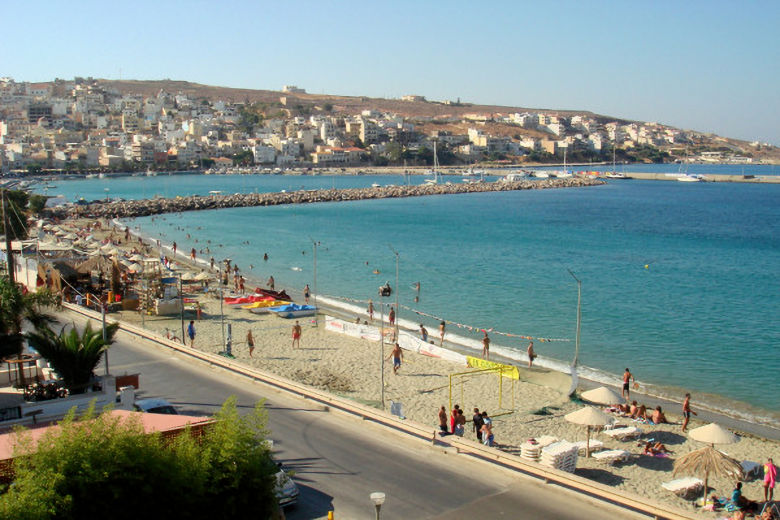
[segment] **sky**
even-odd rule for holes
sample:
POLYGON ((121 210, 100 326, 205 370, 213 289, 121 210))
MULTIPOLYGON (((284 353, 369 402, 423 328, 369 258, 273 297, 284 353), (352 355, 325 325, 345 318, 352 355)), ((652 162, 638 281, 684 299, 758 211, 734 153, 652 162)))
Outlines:
POLYGON ((553 1, 528 2, 495 0, 488 2, 442 1, 263 1, 137 0, 132 2, 38 1, 15 2, 2 0, 0 10, 5 21, 0 46, 0 76, 11 76, 17 81, 47 81, 78 76, 114 79, 172 79, 232 87, 277 90, 290 83, 314 93, 392 97, 416 94, 432 99, 536 108, 585 110, 621 118, 655 122, 729 137, 780 144, 780 2, 774 1, 553 1))

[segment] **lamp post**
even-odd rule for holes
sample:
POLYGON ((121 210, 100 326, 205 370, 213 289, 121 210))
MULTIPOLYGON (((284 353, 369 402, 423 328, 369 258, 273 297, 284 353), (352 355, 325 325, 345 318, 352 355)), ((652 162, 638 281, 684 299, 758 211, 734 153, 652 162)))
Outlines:
MULTIPOLYGON (((102 331, 103 342, 105 346, 107 340, 106 321, 106 304, 102 302, 101 307, 102 331)), ((109 369, 108 348, 104 348, 105 371, 105 375, 109 375, 109 369)))
POLYGON ((576 369, 580 345, 581 315, 581 282, 574 274, 571 270, 567 269, 568 272, 577 283, 577 290, 578 294, 577 303, 576 331, 575 342, 575 353, 571 368, 572 384, 569 393, 570 396, 576 389, 577 385, 577 378, 576 369))
POLYGON ((223 282, 222 284, 223 279, 221 269, 219 271, 219 278, 218 283, 220 290, 220 306, 221 322, 222 338, 222 342, 223 350, 225 347, 225 328, 223 306, 224 299, 223 294, 223 282))
POLYGON ((400 256, 398 252, 390 245, 391 251, 395 254, 396 260, 396 285, 395 290, 396 294, 395 305, 395 336, 397 341, 399 335, 399 316, 400 312, 399 303, 399 292, 400 288, 399 283, 399 262, 400 256))
MULTIPOLYGON (((313 260, 314 264, 313 281, 314 288, 313 297, 314 307, 317 308, 317 257, 317 242, 311 237, 309 237, 313 245, 313 253, 314 251, 313 260)), ((316 311, 315 310, 314 321, 314 326, 317 327, 318 323, 316 311)))
POLYGON ((180 310, 180 314, 182 337, 181 335, 182 341, 186 346, 184 318, 183 310, 184 312, 183 301, 183 289, 182 276, 179 272, 179 285, 178 290, 179 288, 180 310))
POLYGON ((384 502, 386 497, 385 493, 381 492, 374 492, 370 494, 370 500, 374 503, 376 512, 376 520, 380 520, 380 513, 381 507, 384 502))
POLYGON ((384 387, 384 360, 385 362, 384 353, 384 304, 380 299, 380 319, 381 323, 380 328, 380 385, 381 383, 380 397, 382 410, 384 410, 385 406, 384 396, 385 392, 384 387))

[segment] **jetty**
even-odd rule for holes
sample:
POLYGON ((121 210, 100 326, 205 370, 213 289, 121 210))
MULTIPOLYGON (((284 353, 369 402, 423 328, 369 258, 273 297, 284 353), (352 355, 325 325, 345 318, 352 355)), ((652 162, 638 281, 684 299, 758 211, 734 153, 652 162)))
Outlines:
MULTIPOLYGON (((720 182, 743 183, 780 183, 780 175, 741 175, 719 174, 698 174, 703 182, 720 182)), ((628 178, 643 180, 675 181, 684 174, 676 173, 660 173, 638 172, 625 172, 625 176, 628 178)))
POLYGON ((62 206, 46 210, 48 215, 59 219, 88 217, 95 218, 128 218, 180 212, 231 208, 333 202, 459 194, 540 189, 571 188, 603 185, 604 181, 598 179, 578 178, 553 178, 555 179, 466 183, 389 186, 365 188, 301 190, 289 192, 256 193, 223 195, 215 194, 204 196, 193 195, 184 197, 147 199, 124 201, 95 202, 83 205, 62 206))

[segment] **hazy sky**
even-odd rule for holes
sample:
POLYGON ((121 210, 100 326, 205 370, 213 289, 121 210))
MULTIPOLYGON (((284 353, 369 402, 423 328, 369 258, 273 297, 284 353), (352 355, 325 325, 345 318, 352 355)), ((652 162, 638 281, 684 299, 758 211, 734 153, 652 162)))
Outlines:
POLYGON ((4 21, 0 49, 0 76, 10 76, 19 81, 41 81, 78 76, 135 79, 177 79, 224 86, 280 90, 284 84, 295 84, 313 93, 397 97, 417 93, 433 100, 458 99, 470 102, 556 109, 581 109, 624 118, 658 122, 738 138, 780 143, 780 1, 571 1, 426 2, 422 1, 223 1, 45 2, 4 0, 0 5, 4 21))

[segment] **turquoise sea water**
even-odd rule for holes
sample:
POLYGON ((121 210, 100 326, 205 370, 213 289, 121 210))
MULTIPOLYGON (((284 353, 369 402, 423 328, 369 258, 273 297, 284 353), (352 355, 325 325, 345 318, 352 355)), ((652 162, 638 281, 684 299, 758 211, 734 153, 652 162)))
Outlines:
MULTIPOLYGON (((780 185, 663 182, 629 180, 588 188, 493 193, 195 212, 137 219, 130 223, 152 237, 178 242, 180 250, 211 248, 217 261, 228 256, 256 280, 272 276, 297 296, 306 283, 313 284, 312 240, 318 241, 318 293, 364 300, 376 297, 377 287, 388 279, 395 286, 395 250, 399 252, 401 304, 466 325, 523 335, 572 339, 568 342, 535 343, 536 351, 547 359, 569 362, 573 357, 577 288, 568 268, 582 281, 582 340, 580 360, 594 378, 611 379, 628 365, 639 379, 658 393, 678 397, 686 390, 715 407, 729 407, 779 422, 780 327, 776 319, 780 308, 780 185), (412 283, 422 282, 421 299, 415 304, 412 283)), ((134 198, 157 193, 170 196, 221 190, 225 192, 286 189, 401 183, 402 177, 166 177, 63 181, 51 191, 87 197, 109 185, 111 196, 134 198)), ((493 335, 493 343, 524 352, 527 341, 493 335)), ((773 175, 771 167, 750 167, 746 173, 773 175)), ((401 318, 434 324, 402 309, 401 318)), ((478 334, 458 328, 457 333, 477 340, 478 334)), ((715 172, 711 173, 742 173, 741 167, 715 172)))

